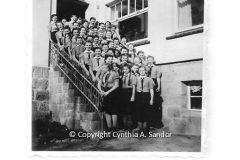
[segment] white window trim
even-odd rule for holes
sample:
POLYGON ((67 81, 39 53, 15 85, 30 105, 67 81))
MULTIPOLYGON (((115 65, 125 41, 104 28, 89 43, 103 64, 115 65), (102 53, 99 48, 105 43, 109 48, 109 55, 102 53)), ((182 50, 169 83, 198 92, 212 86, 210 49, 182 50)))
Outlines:
MULTIPOLYGON (((114 9, 115 7, 115 11, 116 13, 116 6, 119 4, 121 4, 121 17, 116 19, 113 19, 111 22, 111 23, 123 21, 124 20, 135 16, 143 13, 148 12, 148 7, 144 8, 143 8, 144 6, 144 0, 142 0, 142 7, 143 9, 137 11, 136 10, 136 0, 135 1, 135 12, 131 13, 130 12, 130 0, 128 0, 128 14, 124 16, 122 16, 122 2, 125 0, 123 0, 119 2, 111 5, 111 6, 108 7, 111 8, 114 6, 115 6, 114 9)), ((112 18, 111 16, 110 19, 112 18)))
POLYGON ((204 27, 204 21, 203 24, 198 25, 185 28, 181 29, 178 28, 178 21, 179 23, 178 16, 178 0, 175 0, 174 3, 174 11, 173 15, 174 13, 174 19, 173 17, 174 23, 174 34, 180 33, 181 32, 185 32, 191 30, 200 28, 204 27))
POLYGON ((187 93, 188 99, 187 106, 188 110, 194 111, 198 111, 200 112, 203 110, 201 109, 191 109, 191 97, 203 97, 201 96, 190 96, 190 87, 192 86, 188 85, 187 88, 187 93))
POLYGON ((124 20, 128 19, 141 14, 148 12, 148 8, 145 8, 141 10, 135 12, 122 17, 116 19, 110 22, 112 23, 116 22, 120 22, 124 20))

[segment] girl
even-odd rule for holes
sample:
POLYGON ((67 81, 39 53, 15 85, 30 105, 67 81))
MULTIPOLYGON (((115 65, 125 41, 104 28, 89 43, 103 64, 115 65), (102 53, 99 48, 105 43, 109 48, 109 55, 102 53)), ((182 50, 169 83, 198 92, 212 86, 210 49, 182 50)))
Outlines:
POLYGON ((107 123, 107 127, 109 128, 105 131, 107 132, 116 131, 117 129, 117 120, 119 111, 117 102, 118 102, 119 97, 118 96, 118 92, 117 88, 119 87, 119 74, 113 70, 113 66, 111 65, 107 65, 107 70, 108 70, 103 76, 98 83, 98 88, 104 98, 103 101, 102 111, 105 112, 105 116, 107 123))
POLYGON ((107 31, 111 31, 111 24, 108 20, 105 24, 105 30, 107 31))
POLYGON ((128 47, 128 51, 129 57, 131 60, 131 62, 133 62, 135 55, 136 50, 135 49, 133 44, 129 44, 128 47))
POLYGON ((70 60, 72 60, 71 49, 70 51, 71 43, 71 34, 70 29, 67 25, 65 28, 64 26, 64 31, 63 44, 61 48, 63 50, 69 55, 70 60))
POLYGON ((95 78, 97 70, 97 69, 104 64, 104 60, 101 56, 101 48, 97 47, 94 51, 95 53, 94 57, 90 59, 90 63, 89 70, 92 77, 93 82, 96 82, 96 76, 95 78))
POLYGON ((162 75, 161 70, 160 72, 160 67, 154 65, 154 57, 152 56, 148 56, 147 58, 148 76, 150 78, 153 80, 155 85, 154 90, 154 102, 153 107, 151 111, 152 113, 151 120, 149 126, 155 128, 161 128, 163 127, 162 118, 162 97, 160 96, 160 92, 161 88, 160 79, 162 75))
POLYGON ((143 51, 141 50, 137 52, 137 55, 140 59, 142 64, 146 66, 147 64, 146 57, 143 51))
POLYGON ((97 81, 101 81, 100 80, 105 73, 106 71, 107 66, 111 64, 112 64, 113 59, 113 55, 105 55, 104 60, 105 60, 105 64, 104 64, 98 68, 100 69, 97 70, 96 77, 97 81))
POLYGON ((55 33, 57 34, 55 34, 59 48, 61 48, 61 47, 63 44, 62 40, 63 40, 64 35, 64 31, 63 27, 64 27, 62 22, 57 22, 57 26, 59 30, 59 31, 55 33))
POLYGON ((135 75, 137 77, 140 75, 138 71, 139 65, 134 64, 131 69, 133 75, 135 75))
POLYGON ((150 113, 150 106, 154 105, 153 104, 154 90, 153 92, 154 87, 154 83, 152 79, 146 76, 146 70, 145 66, 141 66, 139 69, 140 76, 138 78, 137 76, 136 89, 136 95, 135 102, 136 104, 134 112, 135 113, 135 117, 138 122, 139 132, 139 134, 143 132, 145 136, 148 136, 148 132, 149 134, 147 127, 151 114, 150 113))
POLYGON ((123 67, 122 85, 121 98, 122 96, 121 110, 123 114, 123 119, 124 129, 125 131, 128 130, 131 132, 132 130, 132 115, 134 103, 133 103, 135 99, 135 95, 136 77, 131 73, 130 66, 126 64, 123 67))
POLYGON ((49 38, 51 42, 57 43, 57 40, 55 35, 58 30, 57 23, 57 19, 58 19, 57 15, 53 14, 52 16, 51 14, 51 21, 48 26, 49 38))

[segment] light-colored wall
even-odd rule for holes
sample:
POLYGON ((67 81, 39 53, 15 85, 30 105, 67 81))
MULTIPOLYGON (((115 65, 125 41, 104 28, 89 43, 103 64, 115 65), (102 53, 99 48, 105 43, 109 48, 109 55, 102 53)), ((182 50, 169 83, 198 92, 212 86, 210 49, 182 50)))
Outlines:
MULTIPOLYGON (((177 23, 177 9, 176 0, 149 0, 148 15, 148 39, 151 43, 149 44, 136 47, 138 51, 139 50, 143 50, 147 55, 151 55, 155 56, 157 63, 164 63, 171 62, 188 60, 193 59, 203 58, 203 33, 192 35, 170 40, 166 40, 166 37, 171 36, 176 33, 177 23)), ((104 5, 112 0, 101 0, 104 2, 103 7, 104 17, 107 17, 107 20, 110 20, 110 13, 109 8, 104 5)))
POLYGON ((32 20, 33 24, 32 33, 33 39, 32 44, 33 48, 32 53, 32 65, 35 66, 44 67, 48 67, 48 52, 49 48, 48 33, 48 25, 50 18, 50 2, 49 0, 45 0, 37 1, 39 0, 34 0, 33 3, 33 16, 32 20))

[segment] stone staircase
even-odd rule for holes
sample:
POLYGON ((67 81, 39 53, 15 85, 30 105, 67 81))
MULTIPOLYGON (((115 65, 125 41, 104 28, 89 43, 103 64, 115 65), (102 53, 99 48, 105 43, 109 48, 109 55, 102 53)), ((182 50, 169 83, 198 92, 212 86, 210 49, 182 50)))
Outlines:
POLYGON ((50 95, 49 108, 52 112, 52 117, 54 122, 55 121, 59 122, 63 125, 67 125, 68 129, 72 129, 76 130, 81 128, 88 132, 93 132, 100 131, 101 129, 101 121, 99 115, 99 113, 90 111, 90 108, 86 101, 84 101, 84 98, 80 96, 80 93, 75 87, 61 71, 56 66, 54 70, 55 71, 50 71, 49 75, 50 89, 50 95))

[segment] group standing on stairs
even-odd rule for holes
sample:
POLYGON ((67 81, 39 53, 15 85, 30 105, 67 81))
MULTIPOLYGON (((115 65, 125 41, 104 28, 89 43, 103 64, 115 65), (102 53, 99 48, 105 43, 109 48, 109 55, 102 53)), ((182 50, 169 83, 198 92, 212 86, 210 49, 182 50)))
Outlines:
POLYGON ((108 127, 106 131, 108 132, 117 131, 131 131, 137 128, 139 132, 143 132, 147 136, 150 129, 163 127, 162 118, 161 78, 162 74, 161 75, 160 67, 155 65, 154 56, 148 56, 146 58, 144 51, 138 51, 134 48, 134 44, 128 44, 126 38, 120 36, 117 24, 112 24, 108 21, 105 23, 100 23, 92 16, 89 21, 72 14, 71 21, 67 22, 64 20, 58 22, 57 15, 52 15, 50 24, 49 25, 49 33, 50 41, 58 46, 60 50, 68 54, 68 56, 71 62, 75 67, 84 72, 91 81, 96 84, 103 97, 103 105, 100 110, 105 113, 105 117, 108 127))

